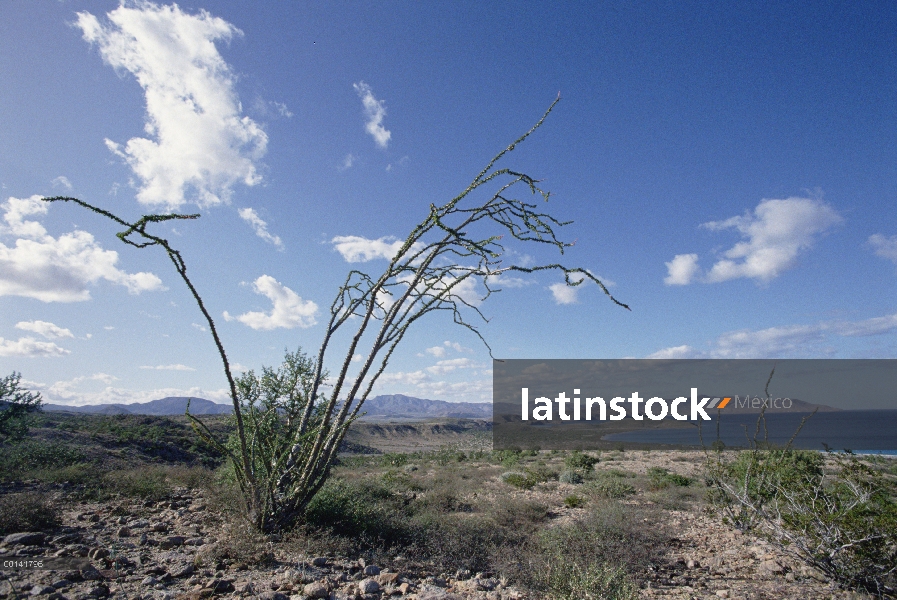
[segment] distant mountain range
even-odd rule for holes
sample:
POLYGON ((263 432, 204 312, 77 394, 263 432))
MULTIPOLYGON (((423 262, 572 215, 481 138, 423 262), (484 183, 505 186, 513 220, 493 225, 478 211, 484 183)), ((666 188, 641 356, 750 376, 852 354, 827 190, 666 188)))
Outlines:
MULTIPOLYGON (((492 403, 449 402, 438 400, 429 400, 396 394, 379 396, 367 399, 362 410, 368 414, 363 418, 370 420, 431 418, 440 417, 486 419, 492 419, 492 403)), ((184 414, 189 400, 191 415, 231 414, 233 408, 228 404, 221 404, 200 398, 176 397, 167 397, 162 399, 143 403, 72 406, 53 404, 42 404, 45 411, 112 415, 121 414, 150 415, 160 416, 184 414)))

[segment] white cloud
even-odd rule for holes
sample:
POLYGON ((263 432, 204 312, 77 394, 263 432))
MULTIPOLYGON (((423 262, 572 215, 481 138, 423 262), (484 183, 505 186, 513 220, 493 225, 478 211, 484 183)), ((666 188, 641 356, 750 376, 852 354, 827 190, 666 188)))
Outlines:
POLYGON ((422 370, 411 372, 384 372, 378 379, 378 385, 398 384, 411 385, 416 386, 424 382, 431 380, 430 376, 422 370))
POLYGON ((6 340, 0 336, 0 357, 58 357, 70 354, 69 350, 60 347, 52 342, 43 342, 30 337, 19 338, 19 341, 6 340))
MULTIPOLYGON (((379 258, 392 260, 402 247, 405 242, 392 236, 387 236, 376 239, 370 239, 359 236, 336 236, 330 240, 335 248, 348 263, 366 262, 379 258)), ((412 246, 411 251, 415 251, 422 247, 418 242, 412 246)))
POLYGON ((858 321, 852 322, 835 322, 829 328, 838 335, 849 337, 861 337, 884 334, 897 330, 897 312, 895 314, 858 321))
POLYGON ((240 373, 244 372, 249 371, 249 368, 239 363, 232 363, 229 365, 231 373, 240 373))
POLYGON ((276 281, 273 277, 264 274, 254 282, 253 287, 256 293, 266 296, 272 301, 273 307, 270 313, 258 312, 248 312, 237 317, 233 317, 225 311, 224 318, 229 321, 236 320, 256 330, 272 330, 278 328, 292 329, 296 327, 307 328, 316 324, 315 316, 318 309, 317 305, 311 301, 305 301, 292 290, 276 281))
POLYGON ((341 164, 338 168, 338 170, 343 171, 347 170, 352 167, 357 159, 358 158, 351 153, 348 153, 341 164))
POLYGON ((493 289, 520 288, 533 284, 535 281, 513 276, 505 274, 504 274, 487 277, 486 280, 487 284, 493 289))
POLYGON ((252 208, 243 208, 238 211, 240 217, 254 228, 257 236, 274 245, 283 251, 284 247, 281 239, 277 236, 270 233, 267 229, 267 223, 259 217, 256 211, 252 208))
POLYGON ((134 137, 123 146, 106 139, 109 149, 124 159, 142 182, 136 198, 142 203, 175 209, 187 202, 187 192, 198 205, 212 205, 229 200, 232 186, 240 182, 251 187, 261 181, 255 162, 264 155, 268 137, 256 122, 240 114, 242 109, 234 88, 235 76, 214 45, 217 40, 228 41, 242 31, 203 10, 194 15, 183 12, 177 5, 160 6, 148 1, 123 4, 108 14, 108 22, 104 25, 92 14, 80 11, 77 22, 85 40, 98 46, 103 60, 116 69, 131 72, 145 91, 147 106, 146 134, 152 139, 134 137))
POLYGON ((372 136, 379 147, 386 148, 391 137, 391 132, 384 128, 382 124, 383 119, 386 115, 386 110, 383 101, 377 100, 374 96, 370 86, 362 81, 352 85, 362 100, 363 106, 368 120, 365 127, 367 132, 372 136))
POLYGON ((186 388, 159 388, 148 390, 135 390, 111 386, 118 378, 104 373, 98 373, 91 376, 81 376, 70 380, 60 381, 50 384, 28 381, 22 381, 30 389, 40 392, 46 402, 72 406, 91 404, 129 404, 139 402, 147 402, 166 397, 198 397, 222 403, 230 403, 228 389, 209 390, 196 387, 186 388), (104 386, 97 389, 97 384, 104 386))
POLYGON ((779 200, 762 200, 755 209, 753 215, 747 214, 722 221, 705 223, 704 227, 716 231, 733 228, 740 232, 745 239, 724 253, 724 258, 713 265, 706 278, 708 282, 720 282, 742 277, 752 278, 767 282, 793 266, 799 252, 812 247, 816 236, 842 220, 833 208, 817 200, 793 197, 779 200))
POLYGON ((16 324, 15 328, 36 333, 48 339, 55 339, 63 337, 73 338, 74 336, 71 331, 65 328, 61 328, 54 324, 46 321, 37 320, 27 322, 23 321, 16 324))
POLYGON ((714 340, 709 350, 703 351, 684 345, 662 349, 647 356, 649 358, 784 358, 832 356, 835 352, 831 342, 831 337, 866 337, 897 332, 897 313, 889 315, 856 321, 824 321, 813 324, 777 326, 758 330, 743 329, 724 333, 714 340))
POLYGON ((445 374, 459 369, 472 368, 478 368, 484 366, 468 358, 456 358, 454 359, 450 359, 438 361, 435 365, 426 368, 427 371, 434 374, 445 374))
POLYGON ((668 275, 664 280, 665 285, 686 285, 691 283, 700 273, 700 269, 698 265, 698 254, 682 254, 676 255, 672 261, 665 263, 668 269, 668 275))
POLYGON ((744 239, 723 253, 723 258, 717 261, 705 275, 701 276, 696 253, 678 255, 668 264, 668 275, 664 280, 667 285, 685 285, 698 280, 714 283, 740 278, 749 278, 767 282, 793 267, 800 253, 811 248, 820 234, 843 220, 832 207, 818 200, 807 198, 792 197, 785 199, 766 199, 760 202, 753 212, 721 221, 704 223, 702 227, 714 231, 736 229, 744 239))
POLYGON ((116 268, 118 252, 102 249, 90 233, 76 230, 54 239, 38 221, 26 220, 26 216, 46 214, 49 206, 36 195, 26 199, 9 198, 3 205, 5 226, 0 227, 0 233, 16 237, 15 246, 0 245, 0 296, 19 296, 32 298, 47 302, 65 302, 84 301, 91 298, 87 286, 103 279, 125 287, 133 294, 148 291, 164 290, 161 280, 154 274, 146 272, 129 274, 116 268))
MULTIPOLYGON (((437 346, 425 349, 425 352, 434 356, 435 357, 440 358, 446 355, 448 349, 452 349, 458 352, 474 352, 471 348, 464 347, 459 343, 446 340, 442 346, 437 346)), ((421 353, 419 356, 423 356, 421 353)))
POLYGON ((891 261, 897 264, 897 234, 888 238, 881 234, 874 234, 868 238, 867 242, 873 249, 876 255, 891 261))
POLYGON ((139 369, 152 370, 180 371, 194 371, 197 369, 181 364, 171 364, 169 365, 147 366, 140 366, 139 369))
POLYGON ((196 329, 202 332, 207 332, 207 330, 204 326, 197 323, 191 323, 191 326, 196 329))
POLYGON ((563 305, 573 304, 578 302, 578 288, 569 286, 565 283, 556 283, 549 286, 556 304, 563 305))
POLYGON ((683 345, 679 346, 666 348, 651 354, 646 357, 648 359, 673 359, 696 358, 698 354, 696 350, 687 345, 683 345))
POLYGON ((53 187, 62 187, 69 191, 70 191, 74 188, 66 176, 60 176, 53 179, 51 183, 53 187))

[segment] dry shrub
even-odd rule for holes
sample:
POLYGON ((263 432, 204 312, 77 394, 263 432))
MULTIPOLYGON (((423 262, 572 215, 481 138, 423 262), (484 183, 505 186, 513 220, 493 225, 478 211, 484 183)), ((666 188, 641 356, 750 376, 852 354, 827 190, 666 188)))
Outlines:
POLYGON ((657 525, 643 521, 649 513, 635 507, 622 505, 616 502, 607 502, 598 505, 585 516, 568 525, 544 530, 534 534, 518 548, 506 548, 503 556, 495 557, 501 569, 516 581, 548 598, 634 598, 637 587, 634 579, 637 573, 643 572, 662 554, 667 536, 657 525))
POLYGON ((27 492, 0 495, 0 534, 35 531, 43 531, 52 530, 60 525, 61 521, 58 508, 42 494, 34 492, 27 492))

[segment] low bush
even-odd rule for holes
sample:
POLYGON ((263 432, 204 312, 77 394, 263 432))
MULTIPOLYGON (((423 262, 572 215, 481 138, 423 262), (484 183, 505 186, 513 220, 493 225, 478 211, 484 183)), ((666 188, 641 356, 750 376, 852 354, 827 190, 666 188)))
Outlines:
POLYGON ((586 485, 586 491, 594 496, 611 499, 619 499, 636 493, 635 487, 631 485, 618 476, 600 476, 586 485))
POLYGON ((518 471, 510 471, 502 473, 500 477, 502 481, 508 484, 521 489, 530 489, 537 483, 527 475, 529 474, 518 471))
POLYGON ((589 471, 593 470, 595 464, 599 463, 601 459, 579 451, 574 451, 564 461, 566 467, 571 470, 589 471))
POLYGON ((0 478, 7 480, 27 478, 31 473, 68 467, 84 460, 83 452, 64 444, 28 439, 15 443, 0 445, 0 478))
POLYGON ((771 541, 789 555, 816 568, 841 587, 866 591, 880 597, 897 594, 897 487, 892 477, 872 467, 859 457, 848 454, 829 454, 830 465, 826 467, 826 456, 820 453, 758 446, 733 455, 718 452, 708 456, 706 479, 713 492, 711 498, 724 514, 724 519, 743 530, 751 530, 771 541))
POLYGON ((174 491, 168 477, 168 470, 162 467, 143 467, 133 470, 109 471, 104 477, 104 485, 110 493, 128 497, 136 497, 146 500, 158 501, 167 497, 174 491))
POLYGON ((508 558, 516 562, 506 565, 507 572, 511 577, 538 593, 540 598, 579 600, 587 598, 621 600, 638 598, 638 587, 635 577, 637 573, 644 572, 663 550, 665 534, 655 526, 646 525, 640 512, 633 513, 633 509, 611 502, 598 505, 585 516, 568 525, 542 531, 530 538, 519 550, 509 553, 508 558))
POLYGON ((569 508, 579 508, 584 506, 586 502, 584 498, 575 494, 566 496, 564 500, 564 505, 569 508))
POLYGON ((31 492, 0 495, 0 535, 20 532, 43 531, 52 530, 61 524, 59 509, 42 494, 31 492))
POLYGON ((584 481, 584 477, 579 471, 573 470, 566 470, 561 472, 558 478, 559 483, 574 484, 580 484, 584 481))
POLYGON ((649 489, 654 490, 660 490, 671 486, 686 487, 692 483, 691 479, 685 476, 670 472, 666 469, 661 467, 652 467, 648 469, 649 489))

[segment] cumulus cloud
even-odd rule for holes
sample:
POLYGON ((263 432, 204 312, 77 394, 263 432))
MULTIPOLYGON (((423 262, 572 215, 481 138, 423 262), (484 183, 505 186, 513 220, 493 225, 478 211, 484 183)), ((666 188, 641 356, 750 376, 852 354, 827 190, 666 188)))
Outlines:
POLYGON ((426 348, 425 352, 437 358, 440 358, 446 355, 447 352, 445 347, 441 346, 434 346, 436 347, 426 348))
POLYGON ((313 301, 305 301, 293 291, 280 283, 273 277, 266 275, 261 275, 253 284, 254 291, 269 298, 273 302, 273 307, 270 313, 251 311, 235 317, 224 311, 224 318, 229 321, 236 320, 256 330, 272 330, 278 328, 292 329, 296 327, 307 328, 316 324, 315 316, 319 307, 313 301))
POLYGON ((474 368, 478 368, 484 366, 468 358, 456 358, 454 359, 448 359, 439 361, 434 365, 427 367, 427 371, 434 374, 445 374, 459 369, 474 368))
POLYGON ((18 329, 34 332, 48 339, 55 339, 65 337, 73 338, 74 336, 70 330, 58 326, 52 323, 39 320, 34 321, 21 321, 14 326, 18 329))
POLYGON ((27 220, 29 216, 46 214, 49 206, 36 195, 26 199, 9 198, 3 205, 5 225, 0 226, 0 233, 17 238, 13 247, 0 243, 0 296, 19 296, 32 298, 47 302, 69 302, 90 300, 90 293, 87 286, 103 279, 126 287, 131 294, 165 289, 157 276, 147 272, 129 274, 117 268, 118 252, 103 249, 88 232, 74 231, 55 238, 49 235, 44 227, 37 220, 27 220))
POLYGON ((872 247, 876 255, 891 261, 897 264, 897 234, 888 238, 881 234, 873 234, 867 241, 868 245, 872 247))
POLYGON ((267 229, 267 223, 259 217, 256 211, 252 208, 243 208, 238 211, 241 218, 252 226, 257 236, 274 245, 283 252, 284 247, 281 239, 277 236, 270 233, 267 229))
POLYGON ((179 371, 194 371, 197 369, 181 364, 171 364, 169 365, 147 366, 140 366, 139 369, 152 370, 179 371))
POLYGON ((365 126, 366 130, 373 138, 378 146, 384 149, 387 148, 391 136, 391 132, 384 128, 382 124, 383 119, 386 115, 386 110, 383 101, 377 100, 374 96, 371 87, 363 81, 352 85, 362 100, 364 110, 368 120, 365 126))
MULTIPOLYGON (((459 343, 446 340, 442 346, 436 346, 425 349, 426 353, 438 358, 444 357, 449 349, 455 350, 457 352, 471 352, 474 350, 463 346, 459 343)), ((418 356, 423 356, 423 354, 419 354, 418 356)))
POLYGON ((19 338, 17 341, 9 340, 0 337, 0 357, 58 357, 70 354, 70 351, 59 346, 52 342, 43 342, 30 337, 19 338))
POLYGON ((691 283, 696 277, 700 275, 700 269, 698 265, 698 254, 683 254, 681 255, 676 255, 672 261, 665 263, 668 270, 668 276, 664 279, 664 283, 668 285, 686 285, 691 283))
POLYGON ((160 6, 148 1, 124 4, 107 14, 106 24, 87 12, 79 12, 77 22, 86 41, 97 46, 104 61, 117 70, 132 73, 145 92, 147 116, 144 129, 149 138, 133 137, 124 146, 107 139, 106 147, 126 161, 141 182, 137 197, 141 203, 176 209, 188 201, 187 195, 199 205, 213 205, 228 200, 234 184, 256 185, 261 179, 255 163, 265 154, 267 136, 260 126, 249 117, 241 116, 242 109, 234 88, 235 76, 216 48, 215 41, 228 41, 242 32, 227 22, 204 11, 193 14, 184 13, 177 5, 160 6))
POLYGON ((832 207, 818 200, 807 198, 792 197, 785 199, 766 199, 760 202, 753 212, 721 221, 706 222, 701 226, 714 232, 733 229, 740 233, 743 240, 724 252, 719 259, 702 278, 695 254, 678 255, 668 264, 668 276, 664 281, 669 285, 684 285, 700 279, 711 284, 739 278, 750 278, 763 282, 767 282, 793 267, 799 254, 811 248, 819 236, 842 219, 832 207))
POLYGON ((104 372, 88 376, 81 376, 68 380, 57 381, 51 384, 31 381, 22 381, 28 388, 41 393, 45 401, 70 406, 90 404, 127 404, 150 401, 165 397, 199 397, 222 403, 229 403, 229 394, 226 388, 213 390, 196 387, 186 388, 160 388, 145 390, 135 390, 113 386, 117 378, 104 372))
MULTIPOLYGON (((402 247, 405 242, 392 236, 387 236, 376 239, 370 239, 359 236, 336 236, 330 240, 335 248, 348 263, 367 262, 378 258, 392 260, 402 247)), ((411 251, 418 251, 422 246, 419 242, 412 246, 411 251)))
POLYGON ((897 313, 889 315, 854 321, 824 321, 812 324, 778 326, 757 330, 746 329, 726 332, 713 341, 709 349, 703 351, 687 345, 665 348, 651 354, 646 358, 730 358, 734 359, 765 358, 786 358, 830 356, 835 353, 831 340, 838 337, 846 338, 867 337, 897 332, 897 313))

